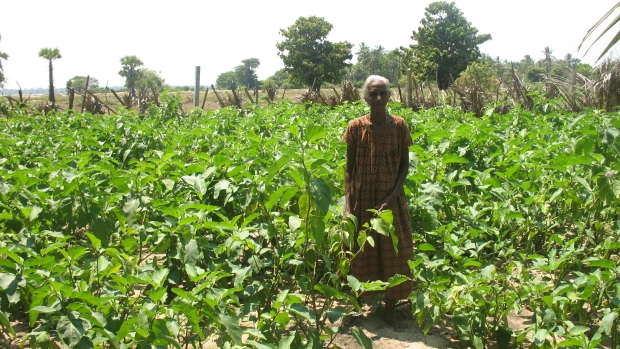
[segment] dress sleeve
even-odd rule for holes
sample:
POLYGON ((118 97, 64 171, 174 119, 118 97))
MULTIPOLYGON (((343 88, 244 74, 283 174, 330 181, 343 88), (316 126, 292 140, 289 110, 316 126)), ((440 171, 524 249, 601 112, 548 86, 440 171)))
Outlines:
POLYGON ((356 144, 357 137, 355 137, 355 133, 356 129, 355 124, 355 120, 351 120, 348 125, 346 130, 343 136, 342 141, 346 143, 348 145, 355 146, 356 144))

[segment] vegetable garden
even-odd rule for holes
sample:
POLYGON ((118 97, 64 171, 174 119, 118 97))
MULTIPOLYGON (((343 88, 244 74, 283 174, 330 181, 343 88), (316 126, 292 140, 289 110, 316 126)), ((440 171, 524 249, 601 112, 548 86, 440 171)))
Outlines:
MULTIPOLYGON (((122 110, 118 115, 96 116, 69 111, 38 116, 18 114, 0 120, 0 338, 15 336, 11 323, 24 320, 32 330, 22 341, 32 347, 150 348, 155 347, 198 348, 210 337, 222 347, 287 348, 332 348, 344 316, 360 308, 356 296, 365 291, 380 290, 407 280, 408 275, 364 284, 347 274, 350 256, 341 247, 353 245, 356 218, 343 219, 343 173, 346 147, 340 140, 348 121, 366 112, 366 105, 355 103, 334 107, 283 103, 262 107, 182 112, 177 97, 167 94, 158 107, 152 105, 144 115, 122 110)), ((414 224, 415 258, 410 263, 416 291, 410 296, 412 314, 426 332, 434 325, 451 326, 471 347, 592 348, 620 348, 618 321, 620 310, 619 219, 620 207, 620 114, 595 111, 571 113, 558 109, 553 101, 536 100, 532 111, 516 108, 504 115, 490 111, 480 118, 448 106, 414 112, 392 103, 391 112, 408 120, 412 137, 410 171, 405 187, 414 224), (531 324, 524 330, 509 329, 507 315, 525 309, 533 312, 531 324)), ((390 211, 386 211, 364 228, 390 235, 390 211)), ((352 333, 364 348, 373 346, 362 330, 354 328, 352 333)), ((361 233, 358 241, 372 246, 373 240, 361 233)))

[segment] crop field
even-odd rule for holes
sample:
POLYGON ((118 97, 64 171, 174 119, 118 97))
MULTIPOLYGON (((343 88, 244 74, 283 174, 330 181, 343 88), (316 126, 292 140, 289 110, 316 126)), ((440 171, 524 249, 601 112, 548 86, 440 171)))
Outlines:
MULTIPOLYGON (((618 322, 620 311, 620 160, 620 114, 595 112, 569 113, 558 109, 552 101, 537 101, 532 111, 515 108, 506 114, 487 113, 479 118, 447 106, 415 112, 390 103, 390 111, 407 119, 413 139, 409 172, 405 187, 413 224, 416 257, 410 263, 411 275, 396 276, 386 281, 361 282, 348 274, 350 256, 342 246, 353 246, 356 221, 352 216, 343 221, 345 146, 340 140, 349 120, 368 112, 363 103, 330 107, 281 103, 241 109, 227 108, 206 111, 179 109, 180 96, 163 95, 160 107, 151 106, 144 116, 131 111, 95 116, 68 111, 38 116, 17 114, 0 119, 0 343, 16 338, 15 323, 27 329, 19 341, 30 348, 201 348, 209 339, 222 348, 334 348, 339 331, 348 330, 362 348, 373 348, 370 338, 358 327, 343 329, 343 317, 361 308, 356 298, 363 292, 381 290, 413 278, 415 287, 405 307, 424 332, 436 326, 455 330, 464 348, 620 348, 618 322), (532 317, 523 328, 511 328, 507 316, 527 311, 532 317)), ((370 229, 390 235, 391 212, 380 212, 357 238, 361 245, 374 243, 365 233, 370 229)))

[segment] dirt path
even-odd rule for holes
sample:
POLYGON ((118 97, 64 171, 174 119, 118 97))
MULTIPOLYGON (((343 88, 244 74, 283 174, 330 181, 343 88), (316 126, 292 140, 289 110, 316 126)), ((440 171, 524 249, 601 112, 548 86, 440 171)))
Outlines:
POLYGON ((425 349, 432 348, 441 349, 452 348, 456 349, 461 347, 457 341, 450 340, 451 334, 449 331, 441 331, 437 328, 432 329, 425 335, 412 316, 410 309, 410 305, 406 304, 397 307, 395 310, 396 316, 405 328, 400 332, 395 331, 392 326, 386 323, 381 316, 383 310, 381 305, 370 306, 365 304, 363 315, 354 319, 349 327, 341 334, 337 336, 333 343, 339 347, 345 349, 360 349, 362 348, 351 334, 352 330, 357 327, 362 329, 367 336, 371 338, 376 349, 425 349))

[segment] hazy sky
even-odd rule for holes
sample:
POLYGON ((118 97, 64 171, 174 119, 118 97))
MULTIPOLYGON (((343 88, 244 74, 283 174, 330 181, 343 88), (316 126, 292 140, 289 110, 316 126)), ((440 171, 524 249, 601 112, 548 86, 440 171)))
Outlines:
MULTIPOLYGON (((158 71, 169 85, 193 85, 195 66, 201 66, 201 85, 213 84, 220 73, 232 70, 244 59, 254 57, 260 60, 259 79, 266 79, 283 66, 274 44, 283 40, 278 31, 291 25, 301 16, 322 16, 334 26, 328 38, 332 41, 350 41, 355 49, 362 41, 371 47, 379 45, 391 49, 412 44, 411 32, 418 28, 425 8, 431 1, 360 0, 356 1, 328 0, 297 1, 255 0, 152 1, 122 0, 91 1, 87 0, 34 0, 12 1, 4 0, 0 6, 0 50, 9 54, 9 59, 3 63, 8 89, 17 88, 16 81, 24 88, 48 87, 48 66, 46 61, 38 56, 39 49, 59 47, 62 58, 54 62, 55 87, 64 87, 67 80, 77 75, 90 75, 97 78, 102 86, 122 86, 125 79, 118 75, 121 56, 136 55, 151 69, 158 71)), ((589 28, 618 1, 614 0, 454 0, 456 5, 479 32, 492 34, 492 39, 480 47, 482 52, 511 61, 519 61, 528 53, 536 60, 542 57, 543 47, 550 46, 558 59, 570 53, 592 65, 604 47, 597 44, 585 58, 585 49, 578 53, 576 49, 589 28)))

